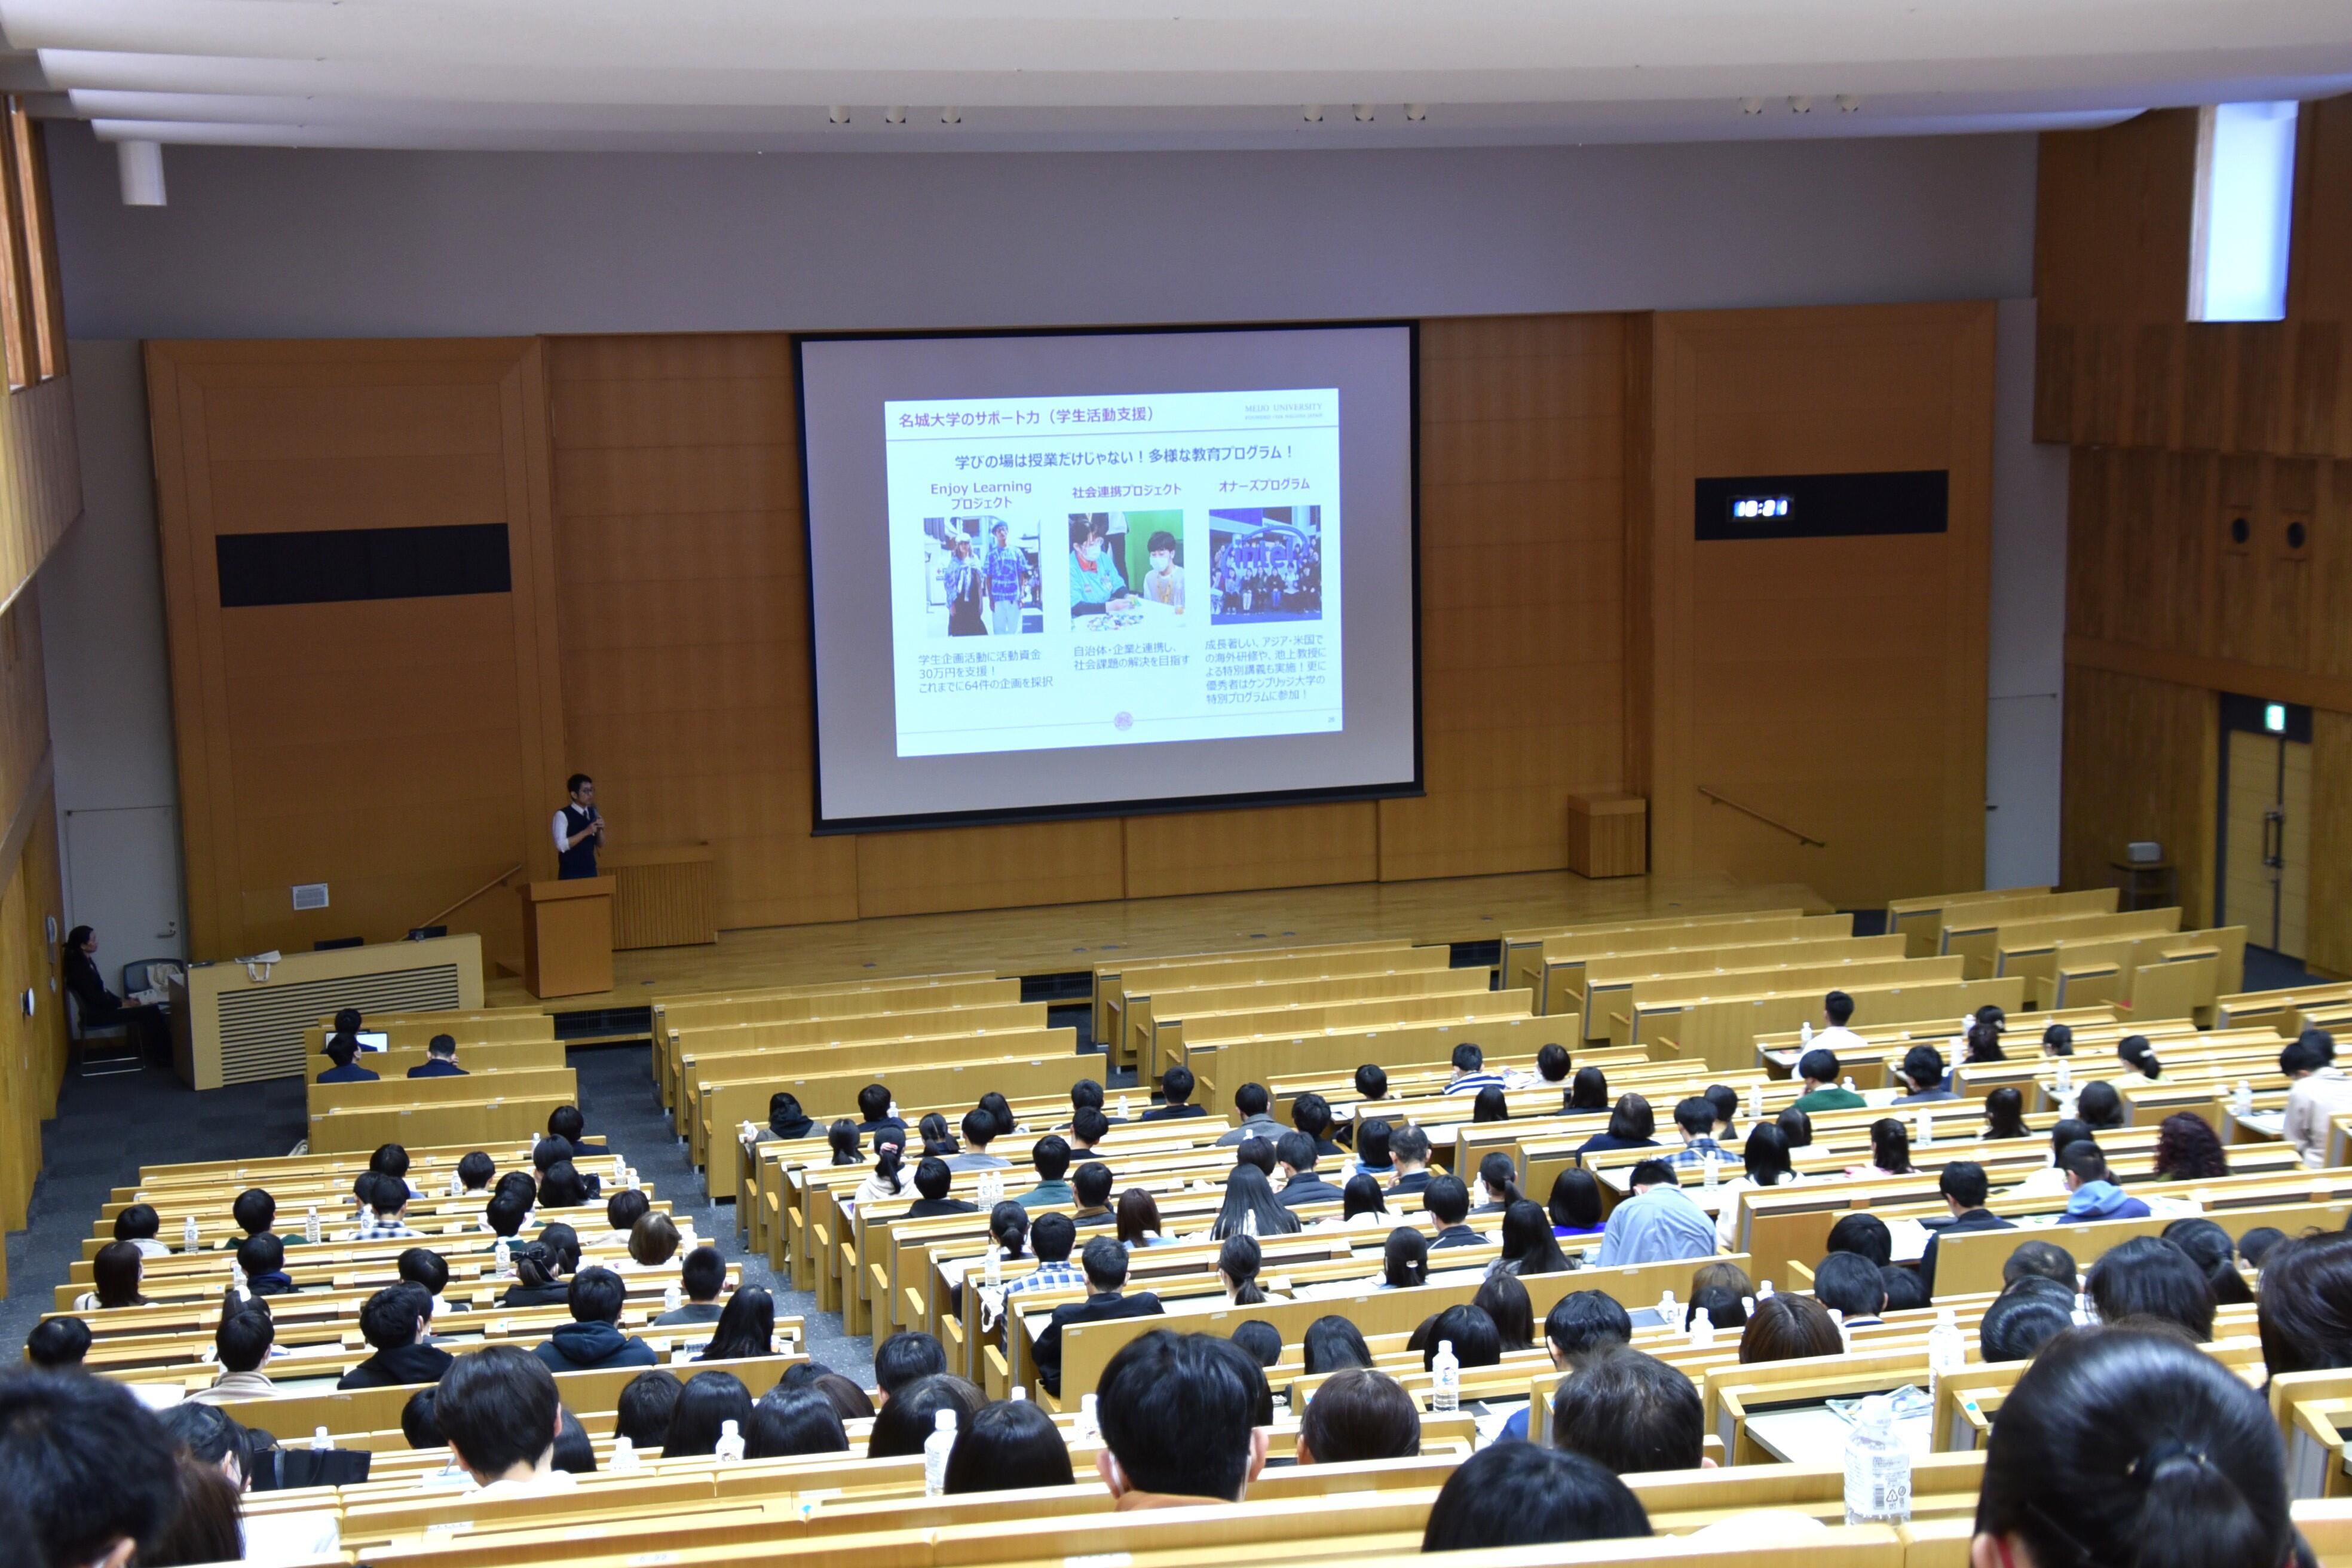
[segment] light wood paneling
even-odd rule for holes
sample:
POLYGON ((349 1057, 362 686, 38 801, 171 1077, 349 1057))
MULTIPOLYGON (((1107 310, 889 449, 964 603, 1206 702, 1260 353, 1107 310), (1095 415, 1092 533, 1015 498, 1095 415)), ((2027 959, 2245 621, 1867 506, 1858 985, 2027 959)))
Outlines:
POLYGON ((2130 841, 2156 840, 2178 867, 2185 923, 2202 926, 2210 921, 2214 850, 2218 827, 2219 708, 2213 693, 2198 688, 2069 662, 2064 710, 2062 879, 2067 888, 2095 888, 2111 884, 2110 864, 2130 841))
POLYGON ((57 988, 58 950, 47 924, 63 914, 53 791, 50 786, 45 678, 37 597, 26 595, 0 616, 0 994, 13 1000, 0 1010, 0 1228, 22 1227, 41 1158, 40 1122, 54 1113, 66 1053, 65 1005, 57 988), (35 1015, 27 1019, 13 999, 29 990, 35 995, 35 1015))
MULTIPOLYGON (((209 959, 352 934, 387 941, 518 861, 534 877, 553 873, 548 825, 565 770, 557 668, 540 345, 529 339, 427 342, 153 343, 148 353, 194 953, 209 959), (504 594, 222 608, 214 542, 226 533, 484 522, 508 526, 511 590, 504 594), (315 880, 331 885, 329 910, 295 912, 289 887, 315 880)), ((520 927, 510 899, 479 898, 451 917, 452 928, 478 931, 492 953, 520 953, 520 927)))
POLYGON ((1127 896, 1146 897, 1377 879, 1380 867, 1380 828, 1377 806, 1368 802, 1276 809, 1132 816, 1124 823, 1127 896))
POLYGON ((2311 821, 2308 964, 2335 974, 2352 974, 2352 921, 2343 912, 2352 909, 2352 712, 2317 709, 2313 715, 2311 821))
POLYGON ((1981 878, 1993 312, 1986 304, 1658 315, 1653 321, 1649 569, 1651 865, 1659 872, 1722 871, 1745 881, 1803 880, 1842 907, 1869 907, 1924 886, 1969 887, 1981 878), (1693 485, 1701 476, 1925 469, 1949 473, 1947 533, 1696 543, 1693 485), (1704 785, 1827 844, 1817 847, 1699 795, 1704 785))
POLYGON ((1124 897, 1123 820, 1108 818, 1080 822, 1006 825, 958 829, 864 835, 857 839, 857 910, 865 917, 1078 902, 1124 897))

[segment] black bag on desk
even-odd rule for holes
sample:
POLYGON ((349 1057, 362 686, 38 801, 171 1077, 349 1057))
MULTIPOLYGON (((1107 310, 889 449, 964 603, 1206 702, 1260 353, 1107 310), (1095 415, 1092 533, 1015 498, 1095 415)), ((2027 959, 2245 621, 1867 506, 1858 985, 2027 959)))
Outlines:
POLYGON ((250 1476, 251 1489, 257 1491, 323 1486, 354 1485, 368 1480, 373 1454, 365 1450, 325 1449, 272 1447, 256 1455, 250 1476))

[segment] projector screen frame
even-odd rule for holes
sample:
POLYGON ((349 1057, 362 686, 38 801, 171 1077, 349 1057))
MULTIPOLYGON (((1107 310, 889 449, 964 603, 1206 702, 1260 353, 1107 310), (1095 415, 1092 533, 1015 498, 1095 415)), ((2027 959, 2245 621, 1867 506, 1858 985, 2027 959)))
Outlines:
POLYGON ((813 837, 1155 816, 1423 797, 1426 790, 1422 616, 1420 319, 1382 317, 1367 319, 1109 325, 821 331, 791 333, 796 453, 801 494, 804 569, 808 591, 804 629, 808 646, 809 768, 813 837), (1378 329, 1401 328, 1407 333, 1407 510, 1411 649, 1412 763, 1410 782, 1119 800, 850 818, 829 818, 825 812, 822 761, 821 686, 817 670, 815 529, 810 493, 807 407, 803 344, 833 342, 1176 335, 1378 329))

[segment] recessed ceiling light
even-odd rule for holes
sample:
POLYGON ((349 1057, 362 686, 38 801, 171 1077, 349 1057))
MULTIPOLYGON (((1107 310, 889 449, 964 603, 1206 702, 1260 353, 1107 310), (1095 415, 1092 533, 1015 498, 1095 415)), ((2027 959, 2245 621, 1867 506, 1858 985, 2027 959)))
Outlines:
POLYGON ((1319 104, 1308 104, 1302 107, 1302 117, 1307 123, 1320 123, 1323 119, 1323 106, 1319 104))

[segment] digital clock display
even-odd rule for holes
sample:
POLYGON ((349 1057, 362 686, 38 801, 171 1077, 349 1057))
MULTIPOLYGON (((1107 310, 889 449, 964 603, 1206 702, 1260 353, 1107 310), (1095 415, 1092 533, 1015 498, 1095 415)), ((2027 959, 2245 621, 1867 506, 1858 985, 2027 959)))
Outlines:
POLYGON ((1784 495, 1755 495, 1733 497, 1729 503, 1730 515, 1734 520, 1749 521, 1789 517, 1791 510, 1791 497, 1784 495))

